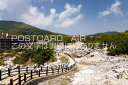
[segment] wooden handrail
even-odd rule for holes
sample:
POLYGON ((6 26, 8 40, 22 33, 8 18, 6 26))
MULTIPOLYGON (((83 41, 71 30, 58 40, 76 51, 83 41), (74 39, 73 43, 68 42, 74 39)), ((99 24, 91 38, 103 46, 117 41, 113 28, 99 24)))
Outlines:
POLYGON ((34 70, 31 70, 31 72, 25 73, 22 76, 21 73, 20 74, 18 74, 18 78, 17 78, 13 80, 13 79, 10 79, 10 83, 8 85, 13 85, 14 84, 14 82, 17 83, 18 85, 21 85, 23 82, 26 83, 26 81, 28 81, 28 78, 30 80, 33 79, 35 75, 36 76, 37 75, 38 77, 41 77, 41 74, 45 74, 47 77, 50 72, 53 76, 56 73, 57 74, 63 73, 64 71, 67 72, 71 70, 70 68, 73 68, 75 65, 72 65, 69 67, 69 66, 67 66, 64 68, 64 65, 59 65, 59 66, 57 66, 56 68, 51 67, 49 68, 48 66, 44 68, 46 68, 45 71, 43 71, 41 66, 37 73, 34 72, 35 71, 35 69, 34 70), (27 75, 29 75, 28 77, 27 75), (18 82, 15 82, 18 81, 18 82), (50 69, 50 68, 52 68, 50 69), (44 73, 44 72, 46 72, 44 73), (43 73, 42 72, 43 72, 43 73))
POLYGON ((5 76, 6 75, 8 76, 6 78, 10 76, 14 75, 18 75, 16 79, 10 79, 10 83, 8 83, 8 85, 12 85, 18 83, 16 84, 21 85, 23 82, 26 83, 26 81, 33 79, 35 75, 36 76, 41 77, 41 74, 45 74, 47 76, 50 74, 55 75, 57 73, 58 74, 70 71, 74 66, 75 68, 76 63, 73 57, 71 57, 68 53, 67 55, 69 56, 73 59, 75 63, 72 65, 70 65, 70 68, 66 63, 64 66, 64 64, 56 66, 49 66, 51 67, 47 66, 42 66, 36 70, 35 67, 20 67, 20 66, 16 68, 12 69, 8 68, 8 70, 7 70, 4 72, 3 73, 0 69, 0 81, 3 79, 6 79, 2 77, 4 76, 3 75, 5 76), (17 74, 14 74, 15 73, 17 74))

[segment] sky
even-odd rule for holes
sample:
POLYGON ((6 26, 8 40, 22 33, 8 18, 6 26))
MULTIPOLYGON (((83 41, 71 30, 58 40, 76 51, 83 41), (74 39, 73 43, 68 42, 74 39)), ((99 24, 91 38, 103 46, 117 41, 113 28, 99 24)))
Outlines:
POLYGON ((101 32, 112 31, 117 31, 122 32, 128 29, 128 0, 0 0, 0 20, 4 20, 13 21, 23 22, 28 24, 39 28, 42 29, 54 32, 72 35, 84 35, 93 34, 101 32))

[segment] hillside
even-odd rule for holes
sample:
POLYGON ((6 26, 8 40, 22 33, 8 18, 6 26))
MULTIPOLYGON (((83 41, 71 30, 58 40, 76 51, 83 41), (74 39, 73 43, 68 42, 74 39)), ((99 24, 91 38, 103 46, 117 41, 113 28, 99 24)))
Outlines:
POLYGON ((55 34, 55 33, 48 31, 37 28, 26 24, 21 22, 9 21, 5 21, 1 20, 0 23, 0 33, 4 33, 15 34, 20 34, 27 35, 25 34, 30 35, 46 35, 47 33, 47 35, 51 34, 55 34))
POLYGON ((86 39, 86 43, 88 42, 91 43, 89 42, 96 43, 98 42, 99 44, 100 42, 101 48, 103 48, 103 45, 102 47, 103 43, 107 43, 108 45, 107 44, 108 50, 108 54, 113 55, 117 55, 128 54, 128 43, 127 45, 128 41, 128 31, 124 31, 126 32, 118 33, 113 33, 108 35, 104 35, 91 37, 87 37, 86 39))
POLYGON ((96 36, 107 35, 115 33, 120 33, 116 31, 107 31, 109 32, 99 33, 98 33, 90 35, 88 36, 96 36))

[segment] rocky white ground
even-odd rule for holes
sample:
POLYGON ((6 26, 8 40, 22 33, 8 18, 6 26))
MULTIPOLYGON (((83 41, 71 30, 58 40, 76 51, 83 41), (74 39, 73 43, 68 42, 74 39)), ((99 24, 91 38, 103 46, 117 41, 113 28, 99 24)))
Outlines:
POLYGON ((97 51, 93 52, 86 56, 75 60, 79 61, 77 62, 83 65, 84 63, 84 65, 80 71, 74 74, 73 78, 71 78, 72 82, 71 81, 71 85, 128 85, 128 56, 107 56, 107 55, 97 51))

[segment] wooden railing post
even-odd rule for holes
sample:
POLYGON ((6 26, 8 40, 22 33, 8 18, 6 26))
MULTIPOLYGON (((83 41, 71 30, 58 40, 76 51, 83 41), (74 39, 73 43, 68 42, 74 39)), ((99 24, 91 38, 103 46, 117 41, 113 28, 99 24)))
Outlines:
POLYGON ((68 65, 66 65, 66 71, 68 71, 68 65))
POLYGON ((64 66, 65 72, 67 72, 67 66, 66 65, 64 66))
POLYGON ((58 69, 58 73, 59 75, 60 66, 59 64, 58 69))
POLYGON ((42 70, 42 65, 41 67, 41 72, 42 70))
POLYGON ((51 65, 52 75, 54 75, 54 69, 51 65))
POLYGON ((8 68, 8 76, 10 76, 10 68, 8 68))
POLYGON ((61 65, 62 72, 63 74, 63 65, 61 65))
POLYGON ((40 69, 38 73, 39 75, 40 78, 40 69))
POLYGON ((46 77, 48 74, 48 65, 46 68, 46 77))
POLYGON ((2 71, 0 69, 0 80, 2 80, 2 71))
POLYGON ((19 85, 21 85, 21 75, 19 73, 18 77, 19 81, 19 85))
POLYGON ((32 80, 32 69, 31 71, 31 76, 30 74, 32 80))
POLYGON ((18 74, 20 74, 20 66, 18 66, 18 74))
POLYGON ((10 85, 13 85, 13 79, 10 79, 10 85))
POLYGON ((26 78, 26 73, 24 73, 24 81, 25 83, 27 79, 26 78))
POLYGON ((28 67, 26 67, 26 73, 28 73, 28 67))

